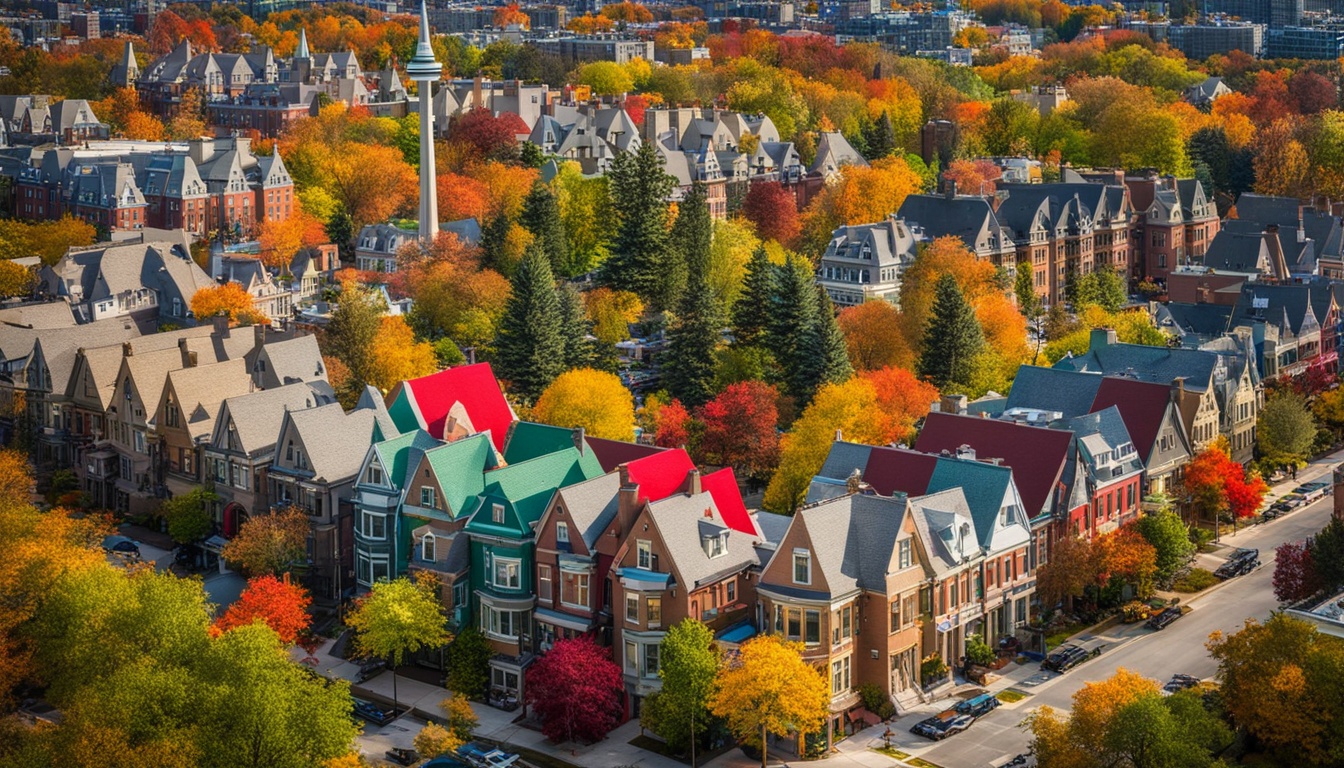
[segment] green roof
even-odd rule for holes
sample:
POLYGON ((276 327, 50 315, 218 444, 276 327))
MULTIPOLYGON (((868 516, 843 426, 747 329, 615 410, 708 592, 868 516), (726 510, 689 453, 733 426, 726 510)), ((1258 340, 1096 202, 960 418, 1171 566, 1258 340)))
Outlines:
POLYGON ((394 486, 400 488, 404 486, 408 465, 414 452, 417 463, 420 453, 440 443, 422 429, 415 429, 390 439, 377 443, 373 446, 376 454, 390 483, 394 486))
POLYGON ((568 448, 576 447, 574 440, 576 430, 572 429, 537 423, 520 421, 512 425, 504 451, 505 464, 514 464, 537 458, 568 448))
POLYGON ((540 518, 556 489, 594 478, 604 473, 591 451, 581 452, 572 446, 563 450, 486 472, 484 476, 485 487, 482 496, 506 501, 517 517, 512 526, 507 523, 503 531, 487 517, 474 514, 466 529, 486 533, 508 532, 517 535, 526 535, 540 518))
POLYGON ((484 474, 496 465, 493 447, 487 434, 481 433, 430 449, 424 453, 438 482, 446 506, 452 515, 452 519, 460 519, 474 509, 477 496, 483 492, 485 487, 484 474))
POLYGON ((1012 477, 1012 470, 1006 466, 1000 466, 981 461, 940 457, 930 478, 925 494, 932 494, 955 488, 961 488, 972 515, 979 543, 983 546, 988 546, 1012 477))

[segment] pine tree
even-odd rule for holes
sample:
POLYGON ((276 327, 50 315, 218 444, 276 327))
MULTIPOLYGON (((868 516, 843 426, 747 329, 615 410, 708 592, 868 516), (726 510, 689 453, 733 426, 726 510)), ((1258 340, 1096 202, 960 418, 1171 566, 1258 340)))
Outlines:
POLYGON ((567 276, 566 271, 569 264, 569 248, 567 236, 556 197, 546 184, 536 183, 524 201, 519 223, 533 235, 549 258, 553 273, 558 276, 567 276))
POLYGON ((818 320, 818 297, 811 268, 802 257, 792 257, 780 271, 776 289, 768 306, 769 321, 765 344, 780 367, 786 391, 801 402, 810 400, 815 380, 815 369, 806 358, 809 353, 809 335, 816 332, 818 320))
POLYGON ((827 383, 841 383, 853 375, 844 338, 837 323, 834 308, 830 299, 823 289, 817 287, 817 310, 815 320, 805 336, 802 348, 802 366, 799 383, 805 387, 806 401, 810 401, 818 388, 827 383))
POLYGON ((564 358, 565 368, 570 369, 592 367, 595 360, 595 351, 589 336, 591 329, 591 324, 586 315, 582 298, 572 285, 562 284, 556 288, 562 322, 562 335, 564 342, 564 358))
POLYGON ((664 364, 665 378, 669 393, 691 407, 703 405, 714 395, 715 351, 720 339, 722 323, 708 282, 709 254, 712 227, 704 185, 697 182, 681 204, 679 216, 673 231, 673 240, 688 271, 688 283, 679 303, 677 317, 668 332, 669 345, 664 364))
POLYGON ((889 112, 884 112, 882 116, 871 123, 865 132, 865 141, 867 149, 866 159, 874 160, 886 157, 892 154, 896 147, 894 129, 889 112))
POLYGON ((971 380, 976 356, 981 352, 985 344, 983 333, 972 307, 966 300, 955 279, 950 275, 944 275, 938 281, 933 309, 925 332, 924 350, 917 363, 918 374, 927 378, 943 392, 949 387, 963 385, 971 380))
POLYGON ((732 327, 736 345, 755 345, 763 342, 770 322, 772 300, 777 288, 778 269, 769 261, 763 248, 757 248, 747 265, 741 292, 732 309, 732 327))
POLYGON ((525 402, 533 402, 557 375, 565 371, 566 348, 562 310, 548 258, 535 243, 529 246, 512 280, 512 293, 505 307, 496 339, 495 368, 517 396, 525 402))
POLYGON ((1022 260, 1016 267, 1014 290, 1019 310, 1029 321, 1035 318, 1040 312, 1040 300, 1035 290, 1033 268, 1030 261, 1022 260))
POLYGON ((612 204, 618 220, 610 257, 604 263, 601 276, 603 284, 616 289, 634 291, 654 309, 670 309, 684 286, 675 280, 678 274, 685 274, 676 268, 680 261, 669 254, 667 221, 668 215, 667 201, 676 181, 665 172, 661 158, 652 143, 644 143, 636 153, 619 153, 607 175, 612 204))
POLYGON ((507 249, 507 240, 511 223, 506 215, 500 213, 486 223, 481 235, 480 243, 483 266, 494 270, 507 277, 513 277, 514 265, 508 264, 507 249))

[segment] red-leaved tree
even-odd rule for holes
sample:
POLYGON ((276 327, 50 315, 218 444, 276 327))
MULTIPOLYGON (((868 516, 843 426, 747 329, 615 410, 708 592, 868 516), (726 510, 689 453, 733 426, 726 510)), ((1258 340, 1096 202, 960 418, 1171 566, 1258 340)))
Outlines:
POLYGON ((555 642, 554 647, 529 668, 526 674, 526 700, 540 718, 544 735, 553 742, 576 741, 591 743, 600 741, 619 723, 623 688, 621 669, 611 658, 610 650, 597 645, 587 636, 555 642))
POLYGON ((271 575, 265 575, 251 578, 236 602, 214 623, 212 630, 216 633, 222 633, 237 627, 249 625, 258 620, 263 621, 275 631, 283 643, 288 645, 296 643, 309 626, 312 618, 306 611, 312 600, 302 587, 271 575))
POLYGON ((1281 603, 1293 603, 1316 594, 1324 585, 1316 569, 1310 542, 1287 542, 1276 548, 1276 560, 1272 580, 1274 594, 1281 603))
POLYGON ((775 240, 789 248, 794 244, 801 233, 801 223, 794 194, 778 182, 758 182, 752 184, 743 201, 742 215, 754 225, 758 236, 766 240, 775 240))
POLYGON ((778 413, 776 405, 779 395, 775 387, 760 381, 749 380, 732 384, 701 408, 700 418, 704 426, 699 445, 699 453, 705 463, 730 466, 741 475, 762 478, 772 473, 779 461, 779 449, 777 429, 778 413))
POLYGON ((496 118, 488 109, 478 107, 451 119, 448 138, 449 142, 466 144, 482 159, 506 160, 512 157, 517 150, 517 134, 528 132, 526 126, 517 115, 508 112, 496 118))
POLYGON ((659 410, 654 438, 655 445, 666 448, 679 448, 688 446, 693 419, 690 413, 679 400, 674 399, 659 410))
POLYGON ((1269 489, 1264 480, 1255 471, 1248 471, 1233 462, 1229 475, 1224 485, 1224 494, 1229 512, 1236 518, 1246 518, 1255 515, 1269 489))

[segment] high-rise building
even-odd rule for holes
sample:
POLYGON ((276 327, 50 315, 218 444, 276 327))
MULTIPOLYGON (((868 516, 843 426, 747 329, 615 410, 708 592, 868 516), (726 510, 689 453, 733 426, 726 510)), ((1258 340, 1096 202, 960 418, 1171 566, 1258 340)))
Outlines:
POLYGON ((420 134, 420 185, 419 236, 424 243, 432 242, 438 233, 438 212, 437 207, 434 150, 434 119, 432 102, 433 86, 441 77, 442 66, 436 59, 430 42, 429 23, 425 1, 420 2, 420 27, 418 44, 414 55, 406 69, 407 75, 417 84, 421 127, 420 134))

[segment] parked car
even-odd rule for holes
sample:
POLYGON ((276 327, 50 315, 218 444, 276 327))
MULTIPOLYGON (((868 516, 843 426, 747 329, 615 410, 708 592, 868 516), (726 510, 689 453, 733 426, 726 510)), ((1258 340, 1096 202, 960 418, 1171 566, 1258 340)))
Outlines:
POLYGON ((415 749, 400 748, 395 748, 385 751, 385 758, 402 766, 410 766, 419 761, 420 757, 418 753, 415 749))
POLYGON ((1332 485, 1325 481, 1312 481, 1301 485, 1294 489, 1294 493, 1301 494, 1308 502, 1325 495, 1331 491, 1332 485))
POLYGON ((139 559, 141 555, 139 543, 134 540, 124 536, 116 535, 111 535, 104 538, 102 545, 105 552, 125 556, 129 556, 139 559))
POLYGON ((1050 653, 1042 663, 1042 668, 1061 673, 1079 665, 1091 658, 1096 658, 1101 652, 1104 646, 1096 645, 1090 648, 1075 643, 1067 643, 1060 646, 1050 653))
POLYGON ((1215 570, 1214 574, 1217 578, 1225 580, 1249 573, 1260 565, 1258 554, 1258 549, 1250 549, 1240 548, 1233 551, 1226 561, 1215 570))
POLYGON ((1178 606, 1171 606, 1151 616, 1145 625, 1155 630, 1161 630, 1182 616, 1182 609, 1178 606))
POLYGON ((1305 502, 1305 498, 1302 494, 1296 493, 1291 493, 1282 497, 1277 503, 1284 505, 1291 509, 1301 506, 1305 502))
POLYGON ((393 722, 397 717, 397 712, 393 709, 371 701, 354 698, 354 711, 357 716, 371 723, 382 726, 393 722))
POLYGON ((381 659, 372 658, 356 659, 355 661, 360 666, 356 681, 362 683, 380 674, 387 669, 387 665, 385 661, 381 659))
POLYGON ((911 728, 911 732, 917 735, 937 741, 968 729, 975 719, 973 715, 960 713, 954 709, 950 709, 919 722, 911 728))
POLYGON ((1176 674, 1165 684, 1161 690, 1162 695, 1169 695, 1196 687, 1202 682, 1199 678, 1184 674, 1176 674))
POLYGON ((980 718, 1002 704, 994 694, 985 693, 959 703, 952 708, 959 714, 968 714, 975 718, 980 718))
POLYGON ((466 760, 469 764, 478 768, 507 768, 517 763, 520 758, 517 754, 507 753, 497 748, 472 742, 468 742, 457 749, 457 755, 466 760))

